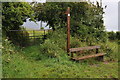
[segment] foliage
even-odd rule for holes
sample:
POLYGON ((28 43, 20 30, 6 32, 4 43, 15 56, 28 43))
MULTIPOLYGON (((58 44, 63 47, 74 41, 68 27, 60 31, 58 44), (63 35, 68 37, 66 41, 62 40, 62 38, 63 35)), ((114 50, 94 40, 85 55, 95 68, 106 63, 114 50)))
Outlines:
MULTIPOLYGON (((108 54, 105 57, 105 62, 96 62, 98 61, 92 62, 94 61, 88 62, 79 62, 71 61, 67 55, 65 54, 67 54, 64 49, 65 49, 66 45, 66 35, 64 31, 63 30, 59 30, 54 32, 53 32, 48 35, 48 39, 42 44, 35 45, 22 48, 22 50, 13 45, 8 39, 4 38, 3 39, 3 45, 2 49, 3 53, 2 57, 3 59, 3 77, 6 78, 77 78, 75 77, 82 78, 118 78, 118 63, 116 62, 108 62, 111 61, 116 61, 117 55, 118 54, 117 50, 117 46, 116 42, 113 43, 109 42, 105 44, 106 43, 99 43, 100 46, 101 44, 101 51, 105 52, 104 51, 106 50, 108 54), (53 34, 54 36, 54 37, 50 35, 53 34), (60 34, 63 33, 65 34, 60 34), (105 48, 108 47, 110 48, 105 48), (57 58, 52 58, 55 57, 57 58), (97 74, 94 74, 95 73, 97 74)), ((88 45, 83 42, 79 42, 78 39, 74 37, 71 37, 71 44, 73 44, 73 47, 78 46, 79 46, 78 44, 80 44, 80 46, 85 46, 88 45), (78 41, 79 43, 77 44, 78 41)))
POLYGON ((66 54, 65 51, 66 47, 65 43, 66 44, 65 38, 66 36, 64 32, 65 31, 59 30, 59 32, 57 31, 52 32, 48 33, 47 38, 42 45, 41 43, 40 46, 40 55, 43 54, 49 57, 55 57, 59 58, 61 55, 66 54))
POLYGON ((106 59, 104 60, 109 61, 118 61, 118 55, 119 53, 118 48, 119 44, 118 46, 117 42, 114 41, 114 42, 107 41, 107 43, 100 43, 98 44, 102 47, 101 48, 100 52, 105 52, 106 54, 106 58, 105 56, 106 59))
POLYGON ((120 31, 117 31, 116 34, 117 39, 120 40, 120 31))
POLYGON ((75 48, 83 46, 86 46, 84 45, 83 44, 79 39, 75 37, 72 37, 70 38, 71 44, 70 43, 71 48, 75 48), (81 44, 82 44, 82 45, 81 46, 81 44))
MULTIPOLYGON (((59 61, 55 58, 46 58, 42 60, 38 60, 34 59, 39 55, 36 54, 40 54, 40 49, 39 45, 37 45, 26 47, 25 47, 22 52, 19 47, 17 51, 18 52, 12 53, 16 50, 14 46, 8 40, 4 43, 8 43, 2 46, 4 46, 2 57, 4 59, 2 60, 3 64, 3 69, 2 74, 3 72, 3 78, 77 78, 75 77, 80 78, 118 78, 118 63, 116 62, 102 62, 84 63, 86 62, 79 63, 70 61, 69 59, 64 56, 62 56, 62 57, 59 61), (9 53, 4 50, 6 49, 11 49, 14 51, 11 53, 9 53), (94 74, 95 73, 97 74, 94 74)), ((43 58, 46 55, 42 55, 43 58)), ((112 46, 112 43, 111 44, 112 46)))
MULTIPOLYGON (((103 10, 98 4, 96 5, 85 3, 46 3, 44 4, 39 4, 34 6, 36 6, 35 11, 37 11, 38 15, 36 14, 37 19, 40 20, 44 21, 48 21, 48 24, 54 29, 56 29, 54 31, 47 34, 47 38, 44 42, 44 43, 39 42, 39 44, 31 46, 20 48, 12 44, 12 42, 5 38, 3 38, 3 48, 2 46, 3 52, 3 56, 2 54, 3 62, 3 77, 6 78, 58 78, 108 78, 118 78, 118 62, 117 64, 118 58, 118 46, 116 42, 111 42, 107 41, 105 44, 106 38, 106 32, 104 32, 104 28, 103 24, 102 19, 103 10), (70 36, 71 40, 71 47, 75 48, 76 47, 86 46, 91 45, 96 45, 96 44, 101 46, 100 52, 105 52, 108 54, 103 58, 105 58, 105 62, 93 62, 95 61, 87 62, 79 62, 71 61, 69 57, 67 56, 66 47, 66 28, 63 26, 66 26, 66 22, 65 24, 66 19, 64 14, 63 14, 66 9, 69 5, 71 8, 71 15, 75 15, 71 17, 71 32, 72 36, 70 36), (53 16, 52 16, 54 12, 57 13, 53 16), (110 62, 110 61, 114 61, 115 62, 110 62)), ((9 29, 17 29, 15 25, 19 26, 20 24, 16 22, 15 20, 16 24, 13 24, 12 20, 8 21, 8 22, 12 22, 10 26, 5 27, 5 23, 4 21, 3 31, 9 31, 9 29)), ((12 14, 14 14, 14 9, 16 14, 17 8, 12 9, 11 9, 14 5, 14 3, 7 3, 2 5, 9 5, 10 8, 3 9, 7 11, 8 9, 12 10, 7 12, 13 12, 12 14)), ((21 38, 17 40, 21 41, 20 40, 24 43, 24 37, 18 37, 21 38), (20 39, 22 38, 23 40, 20 39)), ((14 37, 13 39, 15 40, 16 35, 14 35, 18 33, 13 33, 14 37)), ((15 17, 15 16, 16 15, 11 15, 14 16, 13 18, 17 19, 20 17, 15 17)), ((20 20, 21 25, 23 20, 20 20)), ((22 5, 18 4, 19 5, 23 7, 22 5)), ((3 20, 7 22, 7 20, 3 20)), ((5 35, 4 33, 3 36, 5 35)))
POLYGON ((99 4, 97 1, 97 5, 93 5, 95 4, 85 2, 81 3, 80 2, 74 3, 54 3, 50 2, 52 3, 48 3, 40 4, 42 3, 35 4, 34 9, 36 17, 36 20, 40 21, 41 20, 49 23, 47 24, 51 26, 53 30, 59 29, 60 28, 64 28, 66 25, 66 17, 65 12, 68 6, 69 8, 70 6, 71 12, 71 35, 73 36, 78 35, 76 36, 80 36, 82 41, 89 39, 89 35, 91 35, 90 37, 95 39, 97 41, 103 41, 105 42, 107 38, 106 37, 107 35, 105 31, 104 32, 103 19, 103 9, 99 4), (55 14, 54 15, 54 16, 51 15, 55 14))
POLYGON ((111 40, 116 40, 116 33, 112 31, 113 32, 108 32, 108 36, 109 34, 108 38, 111 40))
POLYGON ((3 44, 2 49, 2 54, 13 54, 18 53, 17 48, 17 47, 12 44, 11 41, 7 40, 9 39, 5 37, 3 37, 2 42, 2 46, 3 44))
POLYGON ((48 40, 49 39, 60 47, 61 49, 66 50, 66 35, 67 37, 65 30, 64 32, 64 28, 62 28, 55 31, 51 32, 47 35, 48 40))
POLYGON ((21 38, 21 42, 22 41, 24 41, 24 39, 23 37, 22 39, 20 35, 16 35, 19 33, 15 32, 14 33, 9 30, 21 30, 20 25, 24 24, 22 23, 25 22, 27 18, 31 18, 32 21, 33 19, 33 12, 32 8, 29 3, 23 2, 15 2, 17 3, 11 2, 5 2, 7 3, 3 3, 2 18, 2 28, 3 34, 4 34, 14 42, 14 43, 20 41, 21 38), (17 36, 17 40, 15 39, 17 36))
POLYGON ((4 3, 3 4, 3 9, 2 13, 3 11, 2 16, 3 14, 2 19, 3 23, 2 21, 3 29, 3 31, 7 33, 9 30, 18 30, 20 25, 24 24, 22 23, 25 22, 27 18, 31 17, 32 19, 32 14, 33 12, 30 5, 28 3, 24 2, 15 2, 17 3, 11 2, 10 3, 8 2, 4 3))
POLYGON ((58 57, 62 54, 63 54, 64 51, 60 48, 59 47, 56 43, 53 42, 49 39, 47 39, 44 44, 39 45, 41 46, 40 51, 41 53, 39 54, 45 54, 45 56, 52 57, 58 57))
POLYGON ((115 32, 111 31, 112 32, 108 32, 108 36, 109 40, 113 41, 117 41, 119 45, 120 43, 120 31, 115 32))
POLYGON ((41 27, 41 29, 44 29, 44 27, 41 27))

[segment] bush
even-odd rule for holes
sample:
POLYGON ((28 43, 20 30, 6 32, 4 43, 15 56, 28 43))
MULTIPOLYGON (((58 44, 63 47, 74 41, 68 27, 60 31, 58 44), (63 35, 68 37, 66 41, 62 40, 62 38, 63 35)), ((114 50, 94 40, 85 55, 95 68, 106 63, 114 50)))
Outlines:
POLYGON ((47 38, 48 36, 48 40, 49 39, 60 47, 61 49, 66 50, 66 45, 67 37, 66 33, 64 29, 59 29, 57 30, 52 32, 48 34, 47 38))
POLYGON ((117 33, 116 31, 116 36, 119 41, 120 39, 120 31, 118 31, 117 33))
MULTIPOLYGON (((52 57, 59 57, 64 54, 67 54, 66 49, 67 37, 66 33, 64 29, 59 29, 55 31, 52 31, 54 32, 48 34, 47 36, 48 40, 47 38, 44 43, 40 45, 40 49, 41 53, 45 55, 45 56, 52 57)), ((97 40, 93 37, 89 36, 89 37, 88 41, 80 41, 82 40, 78 37, 74 37, 76 36, 72 37, 72 35, 70 38, 71 46, 69 47, 74 48, 83 47, 87 46, 91 46, 100 45, 101 47, 99 52, 102 52, 107 53, 106 57, 104 58, 108 58, 105 60, 112 61, 117 60, 117 52, 118 54, 117 50, 118 51, 117 47, 117 43, 116 42, 112 42, 112 43, 108 41, 104 42, 100 40, 96 41, 97 40)), ((91 53, 89 52, 91 51, 87 51, 87 52, 84 53, 86 54, 91 53)), ((43 56, 42 54, 41 57, 43 56)))
POLYGON ((116 37, 116 33, 112 31, 113 32, 108 32, 108 38, 111 40, 116 40, 117 38, 116 37))
POLYGON ((11 43, 12 42, 8 40, 8 38, 3 37, 2 42, 3 40, 2 45, 2 54, 13 54, 19 52, 15 49, 17 48, 11 43))
POLYGON ((41 54, 45 55, 46 56, 53 58, 58 57, 62 54, 63 54, 64 51, 53 41, 52 41, 49 39, 47 39, 44 44, 41 44, 40 47, 41 54))
POLYGON ((43 44, 40 44, 40 53, 41 53, 39 57, 42 57, 44 55, 48 57, 55 58, 60 58, 61 56, 64 57, 61 55, 67 54, 66 51, 66 37, 67 37, 65 33, 65 30, 64 29, 61 29, 51 32, 47 35, 47 39, 45 40, 43 44))
POLYGON ((70 43, 71 41, 70 47, 72 48, 76 48, 81 46, 81 41, 78 39, 74 37, 71 37, 70 43))

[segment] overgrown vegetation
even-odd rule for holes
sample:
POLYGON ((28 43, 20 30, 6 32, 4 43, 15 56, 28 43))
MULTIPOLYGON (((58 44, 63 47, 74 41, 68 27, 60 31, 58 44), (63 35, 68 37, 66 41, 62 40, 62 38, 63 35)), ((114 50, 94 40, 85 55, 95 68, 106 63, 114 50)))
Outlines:
POLYGON ((109 40, 120 40, 120 32, 119 31, 115 32, 111 31, 112 32, 108 32, 108 36, 109 40))
MULTIPOLYGON (((116 47, 117 44, 115 43, 111 43, 109 44, 110 48, 113 48, 114 52, 111 53, 110 57, 105 56, 105 62, 93 61, 95 60, 89 61, 79 62, 71 61, 69 57, 67 55, 66 51, 61 48, 57 47, 55 51, 54 50, 55 47, 50 45, 53 45, 58 46, 59 42, 54 43, 52 44, 51 41, 55 42, 54 41, 49 39, 46 40, 45 43, 39 45, 29 46, 21 49, 13 46, 8 39, 5 39, 3 43, 3 77, 10 78, 31 78, 118 78, 118 64, 115 60, 114 62, 108 61, 106 60, 112 59, 116 59, 118 58, 111 55, 115 55, 118 53, 113 46, 116 47), (93 73, 96 72, 96 74, 93 73), (41 50, 44 49, 43 51, 41 50), (56 56, 54 55, 57 54, 56 56), (44 54, 43 52, 44 50, 44 54), (54 57, 51 57, 52 56, 54 57)), ((61 37, 57 38, 59 40, 60 38, 61 37)))
POLYGON ((97 5, 95 5, 91 3, 84 2, 80 3, 82 2, 72 3, 53 3, 47 2, 49 3, 40 4, 42 3, 34 4, 34 5, 35 19, 39 21, 41 20, 49 23, 47 24, 54 30, 56 30, 60 28, 64 28, 66 25, 66 17, 65 12, 68 6, 69 8, 70 6, 71 11, 70 9, 71 19, 71 35, 74 36, 81 37, 79 38, 83 41, 88 41, 92 38, 93 39, 94 37, 94 41, 100 41, 105 42, 107 39, 107 35, 105 31, 104 30, 105 26, 103 26, 103 13, 104 15, 103 9, 99 4, 97 1, 97 5), (51 15, 55 14, 54 15, 54 16, 51 15))
MULTIPOLYGON (((51 3, 37 4, 33 4, 34 6, 33 8, 27 3, 22 3, 17 6, 18 3, 4 3, 3 6, 3 45, 2 49, 3 53, 2 57, 3 59, 3 77, 8 78, 118 78, 118 49, 118 45, 115 39, 116 37, 113 36, 113 33, 107 33, 104 29, 103 22, 102 17, 103 19, 103 9, 97 2, 97 6, 91 3, 84 2, 86 3, 51 3), (72 61, 68 55, 67 56, 66 47, 66 16, 64 13, 66 10, 67 6, 71 7, 71 34, 70 38, 71 42, 71 48, 99 45, 101 46, 100 52, 103 52, 107 53, 104 57, 104 62, 100 62, 96 60, 94 59, 96 58, 75 62, 77 61, 72 61), (31 18, 32 13, 32 9, 35 13, 35 19, 39 21, 40 20, 48 22, 48 25, 53 28, 53 32, 48 33, 46 34, 46 38, 47 39, 43 40, 42 39, 37 41, 37 45, 28 46, 24 46, 26 43, 30 44, 29 39, 25 39, 24 37, 17 36, 13 33, 10 32, 12 35, 9 36, 9 30, 12 29, 20 30, 20 26, 26 18, 31 18), (21 15, 17 17, 11 15, 13 14, 21 14, 21 15), (9 17, 11 18, 7 18, 8 14, 8 12, 10 12, 9 17), (15 41, 16 42, 21 45, 16 45, 15 41), (28 13, 24 13, 24 11, 28 11, 28 13), (9 24, 5 25, 7 21, 9 24), (56 15, 52 16, 54 12, 55 14, 56 15), (15 19, 19 19, 16 22, 15 19), (113 39, 112 41, 108 39, 113 39)), ((90 53, 88 52, 90 51, 86 52, 85 51, 85 55, 90 53)), ((26 36, 26 32, 22 34, 25 34, 22 36, 26 36)))
POLYGON ((25 40, 29 40, 24 36, 28 33, 27 32, 23 33, 21 32, 17 33, 19 32, 13 32, 9 30, 21 30, 20 26, 25 22, 26 22, 26 19, 29 18, 32 20, 34 20, 33 14, 34 10, 33 12, 31 5, 28 4, 30 3, 22 2, 16 2, 18 3, 10 2, 5 2, 4 4, 3 2, 2 17, 2 33, 10 39, 13 43, 21 46, 25 46, 25 42, 27 45, 27 41, 25 40), (21 35, 18 34, 22 33, 21 34, 21 35), (19 42, 21 43, 18 43, 19 42))

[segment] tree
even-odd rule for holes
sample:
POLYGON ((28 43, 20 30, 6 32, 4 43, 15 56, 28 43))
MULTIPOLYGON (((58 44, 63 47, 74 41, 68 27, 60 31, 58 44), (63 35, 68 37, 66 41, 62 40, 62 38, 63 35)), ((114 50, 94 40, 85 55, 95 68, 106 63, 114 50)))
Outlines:
POLYGON ((6 35, 8 36, 9 34, 9 30, 18 30, 21 28, 19 26, 23 24, 23 22, 25 22, 27 18, 31 18, 33 21, 33 12, 32 8, 30 4, 25 2, 5 2, 7 3, 3 3, 2 18, 2 28, 6 35))
POLYGON ((2 18, 2 27, 3 35, 4 35, 10 39, 8 40, 10 40, 15 44, 17 44, 21 46, 24 46, 28 43, 26 42, 30 43, 28 41, 28 37, 26 37, 24 36, 28 33, 26 32, 12 32, 9 30, 18 30, 22 29, 20 27, 25 21, 26 23, 26 19, 29 18, 31 19, 29 20, 34 20, 33 14, 34 12, 32 9, 31 5, 29 3, 23 2, 5 2, 7 3, 3 3, 2 18))
POLYGON ((80 3, 82 2, 78 2, 62 3, 63 2, 59 3, 54 3, 51 2, 42 4, 41 3, 35 4, 34 9, 36 17, 36 20, 40 21, 41 20, 47 22, 50 27, 52 27, 53 30, 61 28, 65 28, 66 24, 66 15, 64 14, 68 6, 71 10, 70 14, 71 12, 71 32, 72 36, 76 36, 74 35, 80 36, 80 38, 84 40, 89 39, 90 36, 88 35, 91 35, 91 37, 96 39, 96 41, 102 40, 106 41, 106 32, 103 30, 105 30, 105 26, 103 24, 103 13, 104 15, 103 9, 99 4, 97 1, 97 5, 95 5, 91 3, 84 2, 80 3))

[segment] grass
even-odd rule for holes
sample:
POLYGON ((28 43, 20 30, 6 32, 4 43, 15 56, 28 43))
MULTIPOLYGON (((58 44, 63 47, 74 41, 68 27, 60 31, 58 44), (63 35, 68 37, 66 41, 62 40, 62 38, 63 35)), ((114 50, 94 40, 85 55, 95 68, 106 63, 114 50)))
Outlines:
MULTIPOLYGON (((101 50, 99 50, 107 53, 107 54, 104 58, 105 61, 103 62, 97 61, 93 59, 76 62, 77 61, 71 61, 69 56, 67 55, 66 50, 66 42, 65 34, 60 35, 60 33, 64 33, 59 31, 58 33, 54 32, 54 33, 51 37, 51 33, 47 36, 48 38, 41 44, 39 41, 38 44, 26 47, 20 48, 11 44, 11 42, 7 40, 8 39, 3 40, 3 53, 2 57, 3 61, 3 77, 6 78, 118 78, 118 47, 117 42, 109 42, 109 41, 106 43, 99 43, 97 44, 101 46, 101 50)), ((83 43, 78 40, 78 39, 73 38, 72 37, 71 42, 72 47, 77 47, 81 44, 81 46, 87 46, 86 43, 83 43), (77 43, 78 42, 80 43, 77 43)))
POLYGON ((20 53, 8 54, 4 54, 3 57, 3 77, 8 78, 118 78, 118 63, 116 62, 100 62, 96 61, 95 64, 93 61, 92 63, 82 62, 82 63, 71 61, 69 59, 65 53, 66 56, 61 57, 59 60, 56 58, 47 58, 47 57, 43 59, 39 60, 36 59, 36 55, 37 57, 39 53, 40 55, 39 49, 40 49, 39 45, 34 45, 36 46, 30 46, 26 48, 23 49, 25 50, 18 52, 20 53))

